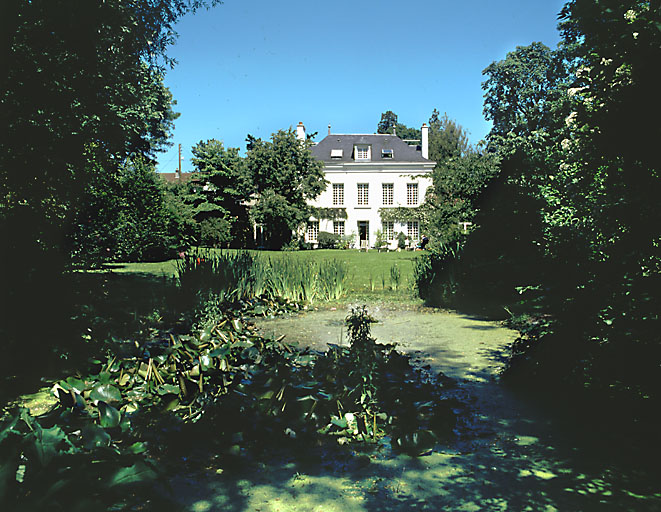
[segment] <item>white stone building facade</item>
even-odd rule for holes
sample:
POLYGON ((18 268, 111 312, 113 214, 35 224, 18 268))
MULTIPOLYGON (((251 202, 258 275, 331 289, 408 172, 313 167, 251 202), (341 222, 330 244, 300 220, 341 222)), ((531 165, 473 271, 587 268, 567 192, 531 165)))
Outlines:
MULTIPOLYGON (((352 235, 352 247, 369 249, 374 247, 378 229, 382 232, 387 249, 396 249, 398 245, 397 235, 402 232, 408 237, 410 246, 415 246, 422 236, 418 220, 401 215, 398 221, 383 221, 379 210, 390 208, 416 208, 421 205, 432 182, 431 173, 436 163, 428 158, 428 127, 423 124, 421 145, 411 146, 393 134, 330 134, 312 148, 312 154, 324 164, 325 179, 329 182, 327 188, 311 205, 326 213, 310 219, 305 236, 307 242, 316 246, 320 230, 347 237, 352 235)), ((297 135, 301 140, 305 140, 305 128, 300 122, 297 128, 297 135)))

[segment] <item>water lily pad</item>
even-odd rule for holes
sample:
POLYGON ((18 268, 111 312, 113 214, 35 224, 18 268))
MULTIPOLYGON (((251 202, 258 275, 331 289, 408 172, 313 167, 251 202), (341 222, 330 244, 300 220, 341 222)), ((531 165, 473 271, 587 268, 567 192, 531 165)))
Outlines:
POLYGON ((167 384, 167 383, 160 386, 157 391, 159 395, 173 394, 178 395, 180 392, 180 387, 179 385, 167 384))
POLYGON ((99 417, 100 425, 105 428, 114 428, 120 425, 121 419, 121 413, 116 409, 110 405, 103 401, 99 401, 97 405, 99 412, 99 417))
POLYGON ((121 393, 119 389, 109 384, 99 384, 93 388, 90 394, 90 400, 98 400, 106 402, 116 402, 121 401, 122 397, 121 393))

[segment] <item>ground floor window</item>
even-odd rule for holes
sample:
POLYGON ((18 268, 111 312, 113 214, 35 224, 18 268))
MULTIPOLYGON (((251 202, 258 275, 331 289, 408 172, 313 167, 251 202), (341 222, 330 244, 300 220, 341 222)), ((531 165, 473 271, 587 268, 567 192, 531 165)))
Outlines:
POLYGON ((408 237, 412 240, 419 240, 419 226, 418 221, 413 220, 415 221, 408 221, 407 224, 407 233, 408 237))
POLYGON ((335 235, 344 236, 345 234, 345 221, 334 221, 333 224, 334 233, 335 235))
POLYGON ((394 240, 394 222, 386 221, 387 222, 383 222, 383 232, 386 238, 386 240, 390 241, 394 240))
POLYGON ((307 229, 307 242, 318 242, 319 225, 319 221, 309 221, 307 229))

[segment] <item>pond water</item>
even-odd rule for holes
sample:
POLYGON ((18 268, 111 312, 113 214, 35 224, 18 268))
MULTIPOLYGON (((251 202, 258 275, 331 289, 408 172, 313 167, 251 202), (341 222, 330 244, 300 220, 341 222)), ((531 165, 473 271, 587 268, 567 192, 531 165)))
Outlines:
MULTIPOLYGON (((246 464, 231 470, 211 467, 180 475, 173 483, 174 492, 186 511, 227 510, 325 512, 436 510, 478 511, 482 510, 551 511, 634 511, 661 510, 661 479, 657 433, 621 430, 615 413, 591 411, 589 407, 572 406, 568 396, 543 401, 520 390, 509 389, 496 379, 515 333, 492 321, 455 313, 381 308, 370 312, 380 321, 372 327, 372 334, 381 342, 396 342, 402 350, 412 353, 417 361, 458 381, 455 395, 468 405, 469 427, 458 435, 456 442, 423 457, 359 455, 340 463, 315 456, 277 459, 246 464)), ((295 317, 260 321, 258 325, 264 335, 277 337, 284 334, 288 342, 323 349, 327 343, 346 344, 345 311, 318 311, 295 317)))

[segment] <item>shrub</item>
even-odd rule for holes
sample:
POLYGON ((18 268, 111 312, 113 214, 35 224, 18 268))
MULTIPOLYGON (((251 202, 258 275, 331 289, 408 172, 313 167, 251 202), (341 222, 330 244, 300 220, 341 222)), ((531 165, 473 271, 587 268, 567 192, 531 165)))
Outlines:
POLYGON ((330 232, 320 231, 318 235, 318 240, 319 248, 326 249, 334 249, 338 247, 340 240, 340 235, 335 234, 330 232))
POLYGON ((406 247, 406 235, 402 232, 400 232, 397 236, 398 248, 401 249, 405 249, 406 247))
POLYGON ((380 250, 386 247, 387 245, 383 232, 381 230, 377 230, 375 234, 375 239, 374 248, 378 250, 380 250))

